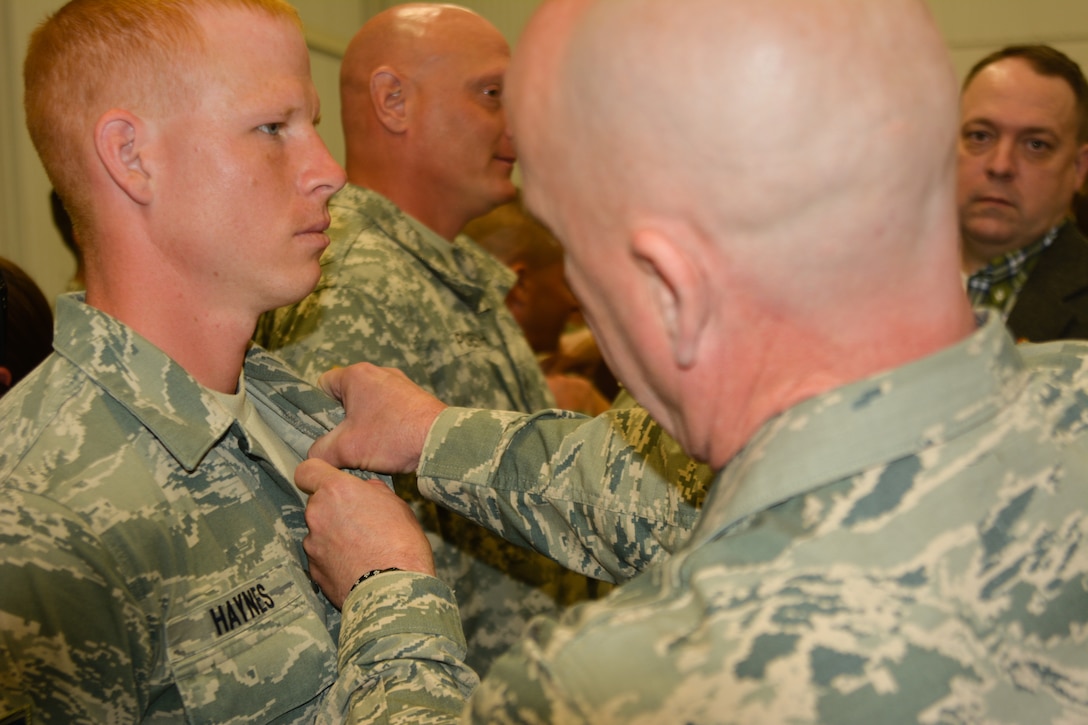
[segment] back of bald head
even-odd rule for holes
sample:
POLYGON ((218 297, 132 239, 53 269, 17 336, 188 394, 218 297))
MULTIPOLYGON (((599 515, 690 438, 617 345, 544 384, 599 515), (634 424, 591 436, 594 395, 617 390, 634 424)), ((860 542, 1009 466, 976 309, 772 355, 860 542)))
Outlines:
POLYGON ((527 180, 539 158, 582 191, 570 197, 593 200, 585 215, 628 217, 656 214, 683 216, 715 239, 728 239, 754 267, 781 269, 778 287, 797 271, 789 260, 826 265, 828 272, 865 256, 870 269, 906 252, 919 240, 940 237, 946 252, 954 252, 954 144, 957 121, 956 81, 945 46, 922 0, 687 0, 556 0, 523 35, 511 74, 512 122, 527 180), (548 138, 562 139, 562 162, 550 162, 558 152, 537 143, 548 138))

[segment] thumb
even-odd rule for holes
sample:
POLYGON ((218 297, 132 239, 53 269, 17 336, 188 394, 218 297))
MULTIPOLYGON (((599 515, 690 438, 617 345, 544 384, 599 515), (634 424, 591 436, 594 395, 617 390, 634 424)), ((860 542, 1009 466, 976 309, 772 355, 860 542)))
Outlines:
POLYGON ((345 445, 349 445, 351 441, 350 433, 345 439, 344 434, 345 423, 340 424, 332 430, 314 441, 308 452, 309 460, 320 459, 331 467, 342 468, 356 468, 361 467, 347 460, 341 449, 345 445))
POLYGON ((358 434, 354 434, 352 426, 346 421, 323 435, 310 446, 310 450, 308 454, 310 458, 319 458, 336 468, 369 468, 364 462, 358 434))
POLYGON ((343 402, 343 396, 342 383, 344 372, 344 368, 338 366, 330 369, 321 375, 317 381, 317 385, 323 392, 341 402, 343 402))
POLYGON ((314 494, 331 478, 338 474, 339 470, 322 460, 311 458, 299 464, 295 471, 295 482, 299 489, 310 495, 314 494))

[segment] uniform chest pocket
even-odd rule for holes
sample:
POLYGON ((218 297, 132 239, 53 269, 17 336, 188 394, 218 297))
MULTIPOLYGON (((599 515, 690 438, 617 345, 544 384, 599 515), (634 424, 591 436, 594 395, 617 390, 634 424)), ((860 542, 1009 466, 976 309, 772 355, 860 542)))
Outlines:
POLYGON ((266 722, 303 707, 331 685, 336 675, 336 646, 327 629, 316 597, 303 589, 284 565, 274 565, 231 589, 208 587, 191 599, 184 612, 168 622, 169 660, 189 723, 266 722))

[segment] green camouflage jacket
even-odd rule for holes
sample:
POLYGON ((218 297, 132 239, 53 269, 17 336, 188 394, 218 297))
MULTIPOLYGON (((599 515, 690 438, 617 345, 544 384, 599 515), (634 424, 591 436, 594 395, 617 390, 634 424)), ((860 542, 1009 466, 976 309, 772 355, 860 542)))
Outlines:
POLYGON ((450 405, 528 412, 553 407, 555 403, 528 343, 503 301, 514 279, 513 272, 465 236, 459 236, 452 245, 408 218, 397 206, 377 193, 349 184, 330 200, 330 246, 322 257, 322 276, 313 293, 298 303, 262 316, 255 339, 313 381, 328 369, 363 361, 400 369, 411 379, 450 405), (441 244, 450 246, 450 256, 435 248, 441 244), (434 238, 424 240, 425 230, 434 238))
MULTIPOLYGON (((567 535, 561 550, 568 560, 576 548, 619 569, 639 568, 637 551, 646 555, 643 571, 603 600, 574 607, 560 619, 536 619, 521 644, 499 659, 470 699, 464 718, 481 723, 1056 723, 1088 722, 1088 396, 1087 344, 1055 343, 1017 349, 995 315, 972 337, 933 356, 807 400, 769 422, 715 479, 690 536, 668 556, 665 551, 683 536, 664 535, 659 546, 631 546, 632 527, 614 524, 609 504, 625 488, 651 508, 644 521, 664 532, 684 525, 689 497, 668 492, 665 480, 634 487, 612 472, 592 481, 568 471, 592 459, 564 458, 555 452, 575 450, 560 441, 540 447, 532 422, 450 409, 440 422, 451 435, 431 435, 420 473, 421 490, 471 514, 488 498, 500 502, 504 532, 545 547, 567 535)), ((425 576, 370 580, 345 602, 337 693, 327 704, 342 706, 353 677, 357 692, 346 719, 384 710, 391 722, 423 722, 417 708, 431 707, 431 722, 448 721, 467 689, 455 676, 455 632, 441 623, 447 600, 411 596, 425 576), (414 609, 417 638, 383 628, 394 609, 403 623, 414 609)))
MULTIPOLYGON (((265 315, 258 328, 257 341, 285 359, 311 380, 329 368, 364 361, 402 370, 409 378, 449 404, 528 412, 555 406, 532 351, 504 302, 514 274, 467 237, 459 237, 445 255, 439 245, 449 245, 376 192, 349 185, 330 200, 332 244, 322 258, 322 276, 314 293, 297 304, 265 315)), ((556 614, 566 605, 596 595, 598 584, 566 570, 532 551, 511 544, 458 516, 425 501, 416 491, 414 476, 398 480, 397 491, 412 504, 431 541, 439 577, 454 588, 469 645, 469 664, 485 672, 494 658, 516 642, 530 619, 537 614, 556 614)))
MULTIPOLYGON (((178 722, 203 723, 309 722, 335 675, 339 613, 311 586, 301 542, 306 532, 300 496, 211 395, 173 361, 131 329, 72 295, 58 300, 55 354, 0 401, 0 702, 0 719, 24 705, 33 705, 36 723, 178 722)), ((313 440, 339 421, 340 407, 255 347, 245 361, 245 391, 272 430, 303 458, 313 440)))

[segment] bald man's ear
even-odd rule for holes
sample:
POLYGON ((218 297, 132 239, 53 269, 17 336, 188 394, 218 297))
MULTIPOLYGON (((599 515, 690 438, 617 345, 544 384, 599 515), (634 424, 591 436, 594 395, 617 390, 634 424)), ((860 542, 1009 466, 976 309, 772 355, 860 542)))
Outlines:
POLYGON ((150 203, 152 191, 150 175, 145 168, 144 160, 141 155, 148 135, 144 122, 132 113, 119 109, 111 109, 100 117, 94 129, 95 150, 103 166, 116 185, 136 203, 145 204, 150 203))
POLYGON ((650 277, 651 290, 661 318, 670 340, 674 362, 681 368, 690 368, 694 363, 709 321, 712 302, 705 266, 695 253, 700 247, 695 242, 694 231, 683 224, 641 228, 633 235, 632 250, 639 265, 650 277))
POLYGON ((398 74, 393 69, 386 67, 381 67, 371 75, 370 89, 371 99, 377 118, 391 133, 403 133, 407 127, 407 105, 406 90, 398 74))

